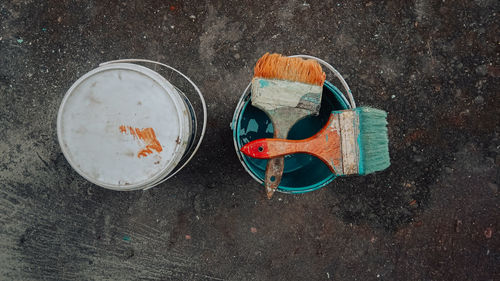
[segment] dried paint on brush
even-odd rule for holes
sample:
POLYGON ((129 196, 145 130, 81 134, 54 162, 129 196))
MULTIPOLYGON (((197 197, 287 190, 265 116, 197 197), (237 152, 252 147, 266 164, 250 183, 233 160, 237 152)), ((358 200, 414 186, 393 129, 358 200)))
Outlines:
POLYGON ((319 108, 321 104, 321 97, 322 89, 326 76, 317 60, 308 59, 285 57, 279 54, 271 54, 267 53, 258 60, 254 69, 254 76, 252 82, 252 104, 270 114, 270 112, 282 108, 297 111, 298 108, 307 111, 299 114, 315 115, 319 112, 319 108))
POLYGON ((314 60, 295 57, 292 58, 283 56, 279 54, 271 54, 267 53, 258 60, 254 69, 254 77, 270 79, 275 79, 299 82, 314 85, 323 86, 326 76, 318 62, 314 60))

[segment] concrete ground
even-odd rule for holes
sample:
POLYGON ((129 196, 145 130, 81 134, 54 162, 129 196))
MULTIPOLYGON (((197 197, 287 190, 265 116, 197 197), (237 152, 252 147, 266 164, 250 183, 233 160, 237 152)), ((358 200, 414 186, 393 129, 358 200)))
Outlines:
POLYGON ((3 0, 0 5, 0 280, 431 280, 500 280, 500 212, 498 195, 500 154, 499 93, 500 79, 500 2, 493 0, 458 1, 310 1, 191 1, 66 1, 3 0), (375 106, 388 112, 391 164, 388 170, 369 176, 338 179, 321 190, 301 195, 278 194, 270 201, 264 198, 262 188, 244 171, 235 154, 229 124, 238 99, 251 78, 253 64, 266 51, 288 54, 310 54, 327 60, 345 75, 358 104, 375 106), (58 146, 55 123, 59 104, 70 84, 102 62, 120 58, 144 58, 160 61, 180 69, 196 82, 206 97, 209 109, 207 134, 198 154, 187 168, 166 183, 144 192, 114 192, 92 185, 72 170, 58 146))

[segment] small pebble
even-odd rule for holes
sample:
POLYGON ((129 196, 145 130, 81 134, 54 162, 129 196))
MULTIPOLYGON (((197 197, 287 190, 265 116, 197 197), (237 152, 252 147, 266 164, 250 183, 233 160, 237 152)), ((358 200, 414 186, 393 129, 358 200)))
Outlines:
POLYGON ((474 99, 474 103, 477 104, 482 104, 484 102, 484 98, 482 96, 478 96, 474 99))
POLYGON ((455 232, 458 233, 461 231, 462 221, 463 220, 456 220, 455 225, 455 232))
POLYGON ((196 16, 194 15, 190 15, 189 18, 194 19, 196 19, 196 16))
POLYGON ((128 258, 132 258, 135 254, 134 250, 132 249, 127 249, 125 252, 125 256, 128 258))
POLYGON ((498 191, 498 185, 494 183, 490 182, 491 183, 488 183, 489 188, 495 193, 499 192, 498 191))
POLYGON ((396 98, 396 95, 392 95, 391 97, 392 99, 396 98))
POLYGON ((490 239, 491 238, 493 233, 493 229, 490 227, 488 227, 484 232, 484 234, 486 238, 486 239, 490 239))
POLYGON ((488 73, 487 65, 485 64, 483 65, 477 66, 475 70, 477 74, 482 75, 487 75, 488 73))
POLYGON ((422 162, 423 160, 422 156, 418 155, 415 155, 414 157, 414 161, 417 162, 422 162))

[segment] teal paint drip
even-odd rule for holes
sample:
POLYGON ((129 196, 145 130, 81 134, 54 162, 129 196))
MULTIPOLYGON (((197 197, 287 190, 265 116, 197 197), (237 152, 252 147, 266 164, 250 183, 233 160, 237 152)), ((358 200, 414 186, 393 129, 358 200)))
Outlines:
POLYGON ((264 79, 260 79, 259 82, 260 88, 263 88, 269 85, 269 81, 268 81, 264 79))

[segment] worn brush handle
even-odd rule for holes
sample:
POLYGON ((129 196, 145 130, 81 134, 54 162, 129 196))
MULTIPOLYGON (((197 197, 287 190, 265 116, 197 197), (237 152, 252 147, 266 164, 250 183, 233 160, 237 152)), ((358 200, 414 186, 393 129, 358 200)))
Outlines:
POLYGON ((267 163, 265 177, 265 182, 266 192, 268 199, 271 199, 274 193, 277 189, 281 181, 284 169, 284 158, 282 155, 281 157, 271 158, 267 163))
POLYGON ((322 130, 315 135, 307 139, 301 140, 271 139, 261 139, 253 141, 245 145, 241 150, 245 154, 253 158, 268 159, 276 159, 276 157, 282 157, 285 155, 297 153, 306 153, 317 157, 323 161, 330 169, 334 173, 339 175, 343 174, 342 169, 342 156, 340 138, 340 128, 337 116, 332 114, 328 123, 322 130))
MULTIPOLYGON (((264 181, 266 192, 268 199, 271 199, 274 193, 277 189, 281 181, 284 169, 284 155, 279 157, 272 158, 267 162, 265 176, 265 181, 264 181)), ((275 128, 274 133, 274 137, 282 138, 286 137, 288 130, 285 133, 277 128, 275 128)))

